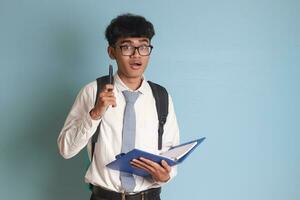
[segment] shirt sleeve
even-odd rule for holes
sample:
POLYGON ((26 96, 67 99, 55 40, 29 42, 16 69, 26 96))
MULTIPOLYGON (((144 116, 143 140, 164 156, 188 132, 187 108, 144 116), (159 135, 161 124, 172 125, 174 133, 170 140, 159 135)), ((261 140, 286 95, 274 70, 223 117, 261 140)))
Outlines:
MULTIPOLYGON (((173 103, 171 96, 169 94, 169 111, 168 115, 167 120, 164 126, 163 141, 163 143, 161 153, 168 151, 171 147, 178 145, 180 141, 179 130, 173 103)), ((170 175, 170 179, 166 182, 156 182, 156 184, 161 186, 162 185, 172 180, 177 174, 177 166, 172 166, 171 169, 170 175)))
POLYGON ((79 153, 81 149, 83 149, 87 144, 92 136, 95 132, 101 120, 102 119, 94 120, 90 117, 89 111, 94 107, 94 105, 96 94, 96 83, 94 82, 87 85, 83 88, 81 90, 77 96, 75 101, 67 117, 63 127, 61 131, 57 140, 59 151, 62 156, 67 159, 72 157, 79 153))

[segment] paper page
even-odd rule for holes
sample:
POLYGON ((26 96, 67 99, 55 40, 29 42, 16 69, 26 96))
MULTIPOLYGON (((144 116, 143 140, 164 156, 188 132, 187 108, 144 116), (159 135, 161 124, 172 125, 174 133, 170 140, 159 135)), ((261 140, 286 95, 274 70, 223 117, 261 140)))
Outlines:
POLYGON ((184 156, 187 153, 197 144, 197 142, 193 142, 193 143, 188 144, 174 148, 168 151, 161 154, 161 156, 163 156, 169 158, 173 160, 177 160, 184 156))

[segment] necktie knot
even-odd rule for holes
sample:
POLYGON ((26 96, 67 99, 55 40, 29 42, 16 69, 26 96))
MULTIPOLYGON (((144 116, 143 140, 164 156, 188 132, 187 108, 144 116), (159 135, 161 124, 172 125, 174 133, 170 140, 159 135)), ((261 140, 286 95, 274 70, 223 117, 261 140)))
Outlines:
POLYGON ((123 94, 127 104, 128 103, 134 104, 136 101, 139 95, 139 92, 133 92, 126 90, 121 92, 123 93, 123 94))

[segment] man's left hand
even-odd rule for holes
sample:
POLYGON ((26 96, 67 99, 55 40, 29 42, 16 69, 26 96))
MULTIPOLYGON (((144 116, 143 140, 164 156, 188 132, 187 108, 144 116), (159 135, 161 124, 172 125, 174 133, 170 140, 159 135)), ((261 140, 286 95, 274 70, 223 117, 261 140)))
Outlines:
POLYGON ((138 159, 134 159, 130 162, 133 166, 144 170, 150 174, 151 174, 154 180, 160 182, 165 182, 169 180, 170 178, 171 167, 169 166, 165 160, 162 160, 161 164, 159 164, 148 159, 140 157, 142 158, 138 159))

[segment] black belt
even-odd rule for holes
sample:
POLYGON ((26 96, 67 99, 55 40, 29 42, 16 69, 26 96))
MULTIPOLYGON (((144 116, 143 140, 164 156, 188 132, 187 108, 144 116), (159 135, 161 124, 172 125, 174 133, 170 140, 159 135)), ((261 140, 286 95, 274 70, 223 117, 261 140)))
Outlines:
POLYGON ((93 194, 95 196, 109 199, 114 200, 152 200, 159 199, 159 196, 161 192, 161 188, 154 188, 143 191, 136 193, 132 194, 126 193, 120 193, 112 191, 107 190, 97 186, 93 186, 93 190, 92 188, 93 194))

